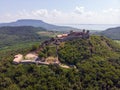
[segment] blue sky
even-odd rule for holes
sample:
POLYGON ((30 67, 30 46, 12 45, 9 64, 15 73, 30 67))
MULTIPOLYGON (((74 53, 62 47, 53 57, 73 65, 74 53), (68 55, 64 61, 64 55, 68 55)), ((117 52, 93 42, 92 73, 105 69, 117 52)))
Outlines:
POLYGON ((0 0, 0 22, 8 22, 13 21, 19 19, 29 19, 27 18, 35 19, 39 19, 43 20, 47 22, 61 24, 120 24, 120 19, 119 21, 120 13, 120 0, 0 0))

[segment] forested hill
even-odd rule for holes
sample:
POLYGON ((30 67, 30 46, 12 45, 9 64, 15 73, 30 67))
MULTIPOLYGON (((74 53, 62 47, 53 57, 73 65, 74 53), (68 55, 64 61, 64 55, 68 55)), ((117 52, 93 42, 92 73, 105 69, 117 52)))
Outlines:
MULTIPOLYGON (((84 61, 88 60, 88 61, 93 59, 94 61, 95 57, 97 59, 102 59, 104 60, 119 56, 118 52, 120 52, 120 46, 113 41, 105 37, 101 36, 92 36, 88 39, 73 39, 73 40, 60 43, 58 50, 59 60, 60 58, 61 62, 71 65, 76 65, 81 62, 84 61)), ((51 45, 47 45, 45 49, 45 46, 42 52, 40 50, 40 57, 42 54, 45 59, 45 57, 54 56, 56 55, 56 51, 55 46, 50 44, 51 45), (46 51, 47 50, 49 51, 46 51)))
POLYGON ((37 32, 42 31, 47 31, 45 29, 38 27, 40 28, 36 28, 31 26, 20 26, 18 27, 0 27, 0 48, 6 46, 12 45, 17 43, 28 42, 32 42, 42 40, 40 39, 45 37, 41 37, 37 32))
POLYGON ((100 32, 100 35, 103 35, 109 38, 113 39, 120 40, 120 27, 115 27, 117 28, 110 28, 104 31, 100 32))
MULTIPOLYGON (((59 47, 58 48, 58 54, 60 62, 70 65, 74 65, 77 67, 75 68, 70 68, 66 69, 58 66, 59 65, 50 65, 46 66, 44 65, 26 64, 22 65, 24 64, 15 65, 12 63, 13 57, 14 54, 23 53, 29 52, 25 49, 12 51, 7 51, 7 53, 3 52, 8 56, 6 57, 2 57, 0 63, 0 89, 3 90, 119 90, 120 88, 120 45, 115 42, 105 37, 96 36, 92 36, 88 39, 78 39, 64 42, 60 43, 59 47)), ((39 51, 39 56, 43 57, 56 56, 56 52, 55 45, 51 44, 49 44, 42 49, 42 51, 39 51)), ((0 54, 0 55, 4 55, 2 54, 4 53, 0 54)))

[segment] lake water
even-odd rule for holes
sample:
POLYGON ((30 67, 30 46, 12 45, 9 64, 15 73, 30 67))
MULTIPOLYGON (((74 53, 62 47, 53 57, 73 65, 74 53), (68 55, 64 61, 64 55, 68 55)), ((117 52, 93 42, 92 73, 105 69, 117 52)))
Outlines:
POLYGON ((74 27, 80 29, 94 30, 102 30, 100 31, 105 30, 109 28, 120 27, 120 24, 65 24, 62 26, 69 26, 74 27))

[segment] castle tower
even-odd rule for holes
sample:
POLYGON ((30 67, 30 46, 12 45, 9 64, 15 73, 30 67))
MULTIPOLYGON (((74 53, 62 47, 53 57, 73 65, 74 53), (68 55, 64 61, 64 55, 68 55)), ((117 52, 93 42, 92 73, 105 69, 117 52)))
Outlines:
POLYGON ((83 29, 82 36, 83 40, 85 37, 85 29, 83 29))
POLYGON ((87 30, 86 34, 90 34, 88 33, 91 31, 87 30))
POLYGON ((89 32, 91 31, 87 30, 86 34, 86 38, 89 38, 89 32))
POLYGON ((85 29, 83 29, 83 33, 85 33, 85 29))
POLYGON ((73 30, 71 30, 70 33, 71 35, 73 32, 73 30))

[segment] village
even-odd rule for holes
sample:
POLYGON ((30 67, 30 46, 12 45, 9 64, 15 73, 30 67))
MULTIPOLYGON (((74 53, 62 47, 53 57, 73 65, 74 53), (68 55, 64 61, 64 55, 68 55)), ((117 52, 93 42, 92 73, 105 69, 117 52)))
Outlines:
POLYGON ((21 64, 19 63, 24 64, 31 64, 29 63, 40 65, 44 65, 55 64, 65 68, 69 68, 70 66, 65 65, 61 64, 58 58, 59 57, 57 53, 58 53, 57 46, 59 46, 60 43, 68 40, 78 39, 76 38, 88 39, 89 37, 89 31, 82 30, 84 31, 80 32, 75 32, 71 31, 69 32, 71 33, 58 35, 54 38, 52 38, 49 40, 44 41, 41 45, 39 50, 40 50, 47 45, 51 44, 51 43, 55 45, 56 45, 56 57, 51 57, 53 56, 45 58, 44 60, 42 59, 40 59, 40 58, 37 53, 38 52, 31 52, 24 56, 21 54, 15 55, 14 58, 13 63, 16 64, 21 64))

